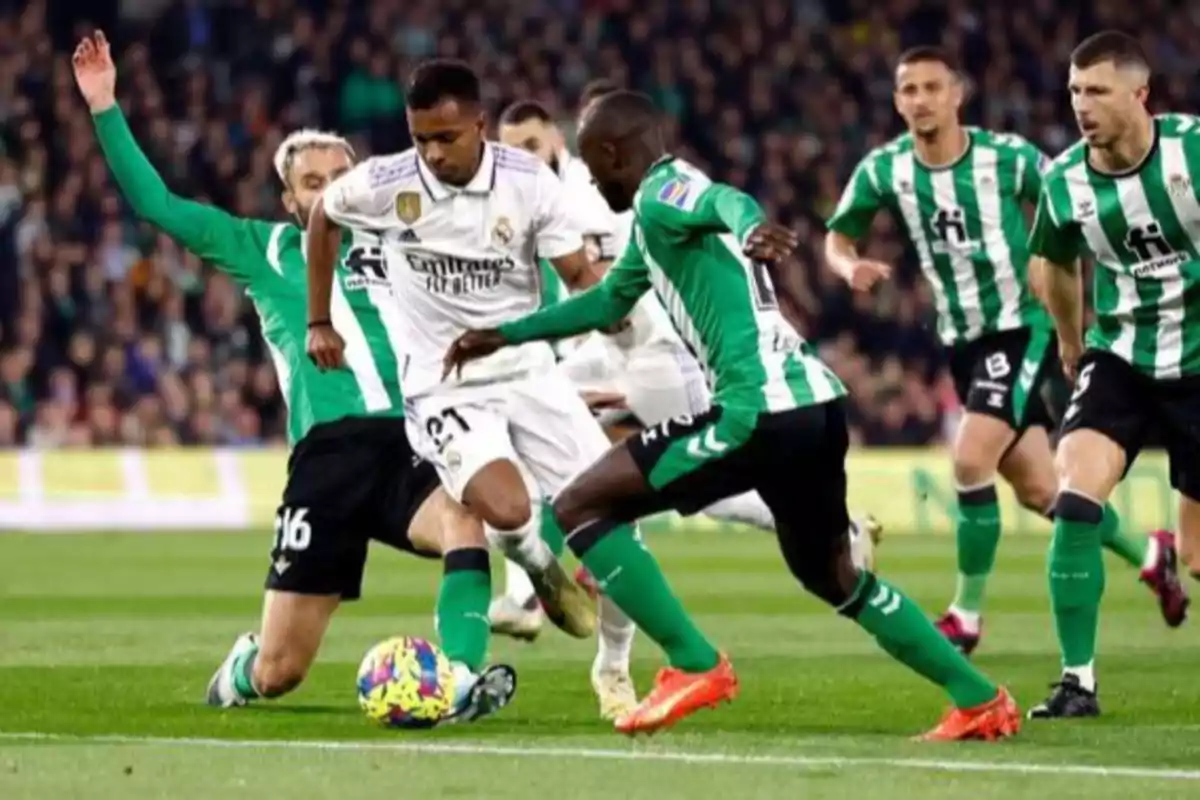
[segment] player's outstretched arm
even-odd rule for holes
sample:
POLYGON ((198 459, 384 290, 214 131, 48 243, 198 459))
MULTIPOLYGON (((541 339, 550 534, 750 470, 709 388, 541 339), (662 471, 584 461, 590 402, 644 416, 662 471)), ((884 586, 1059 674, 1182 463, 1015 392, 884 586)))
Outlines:
POLYGON ((310 359, 321 369, 334 369, 343 366, 344 341, 333 326, 331 304, 336 262, 341 243, 342 229, 327 215, 324 195, 314 206, 307 225, 307 246, 306 250, 308 305, 308 330, 306 348, 310 359))
POLYGON ((255 265, 261 264, 266 271, 264 255, 273 227, 270 223, 236 218, 217 208, 185 199, 171 192, 138 145, 115 98, 116 69, 104 33, 98 32, 80 43, 73 54, 73 68, 78 86, 92 113, 99 143, 119 187, 136 214, 177 239, 190 251, 221 266, 238 278, 251 279, 255 265))

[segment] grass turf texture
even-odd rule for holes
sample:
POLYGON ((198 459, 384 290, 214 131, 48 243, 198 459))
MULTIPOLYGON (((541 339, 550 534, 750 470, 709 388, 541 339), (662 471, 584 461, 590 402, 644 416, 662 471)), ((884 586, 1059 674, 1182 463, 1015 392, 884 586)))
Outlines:
MULTIPOLYGON (((731 654, 742 678, 743 695, 734 705, 698 716, 653 740, 629 742, 597 719, 587 677, 594 647, 549 630, 532 646, 497 640, 493 659, 514 663, 521 677, 515 705, 481 724, 412 734, 376 729, 358 711, 352 686, 358 661, 370 644, 392 633, 431 635, 438 567, 380 549, 374 551, 363 601, 341 609, 320 659, 302 690, 281 701, 221 713, 201 705, 205 684, 238 633, 255 626, 269 540, 266 534, 0 535, 0 798, 208 798, 216 796, 344 797, 371 798, 426 791, 437 797, 523 798, 556 795, 573 798, 823 797, 960 798, 1079 796, 1196 797, 1200 790, 1200 686, 1196 629, 1167 631, 1135 574, 1110 559, 1098 669, 1104 718, 1076 723, 1028 723, 1020 738, 1000 745, 919 745, 906 739, 935 723, 944 698, 880 654, 863 633, 804 595, 787 576, 772 540, 761 533, 732 531, 652 535, 650 542, 676 587, 710 635, 731 654)), ((1045 585, 1043 536, 1009 536, 1002 542, 978 664, 1012 688, 1024 708, 1042 698, 1057 666, 1045 585)), ((892 531, 880 554, 881 570, 933 612, 940 611, 954 586, 951 538, 908 536, 892 531)), ((655 648, 640 638, 634 653, 639 689, 646 690, 659 660, 655 648)))

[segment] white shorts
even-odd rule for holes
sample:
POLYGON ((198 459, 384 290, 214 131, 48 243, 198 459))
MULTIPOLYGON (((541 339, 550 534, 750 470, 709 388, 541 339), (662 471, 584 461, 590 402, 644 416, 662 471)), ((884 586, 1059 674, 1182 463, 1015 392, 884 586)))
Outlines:
POLYGON ((711 393, 698 362, 681 344, 669 341, 647 344, 626 353, 605 337, 597 334, 589 337, 577 347, 560 363, 560 367, 577 390, 613 391, 624 395, 629 409, 643 425, 649 426, 677 416, 698 414, 711 407, 711 393))
POLYGON ((536 482, 542 496, 552 496, 606 452, 610 443, 577 391, 560 371, 553 370, 532 376, 490 384, 459 387, 410 399, 407 405, 408 436, 417 454, 432 463, 438 470, 444 488, 458 501, 469 482, 486 464, 499 460, 512 461, 536 482))

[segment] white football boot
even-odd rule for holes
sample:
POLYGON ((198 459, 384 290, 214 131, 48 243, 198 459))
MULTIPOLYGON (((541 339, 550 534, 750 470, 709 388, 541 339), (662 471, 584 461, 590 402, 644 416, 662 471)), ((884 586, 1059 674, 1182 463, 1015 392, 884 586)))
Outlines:
POLYGON ((228 654, 209 682, 207 689, 206 700, 207 705, 215 707, 228 708, 245 705, 248 701, 235 690, 233 668, 244 654, 258 650, 259 645, 256 633, 248 632, 239 636, 228 654))
POLYGON ((485 668, 478 676, 461 663, 454 663, 455 699, 450 712, 438 724, 453 724, 471 722, 488 715, 495 713, 510 703, 516 692, 518 675, 510 665, 493 665, 485 668))
POLYGON ((493 599, 489 606, 488 617, 492 633, 532 643, 540 634, 545 621, 545 615, 535 596, 530 601, 523 604, 509 595, 505 594, 493 599))

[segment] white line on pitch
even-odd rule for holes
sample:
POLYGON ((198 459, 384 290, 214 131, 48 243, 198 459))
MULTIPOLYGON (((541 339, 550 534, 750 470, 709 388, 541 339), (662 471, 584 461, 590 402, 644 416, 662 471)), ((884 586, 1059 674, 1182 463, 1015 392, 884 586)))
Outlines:
POLYGON ((129 744, 230 749, 253 749, 385 751, 435 755, 470 755, 524 758, 563 758, 641 761, 804 768, 884 767, 932 771, 975 773, 1043 774, 1095 777, 1200 781, 1200 770, 1103 765, 970 761, 905 758, 883 758, 840 756, 749 755, 720 753, 533 746, 519 747, 466 742, 461 743, 295 740, 248 740, 201 738, 151 737, 112 735, 69 735, 32 732, 0 732, 0 741, 33 741, 124 745, 129 744))

